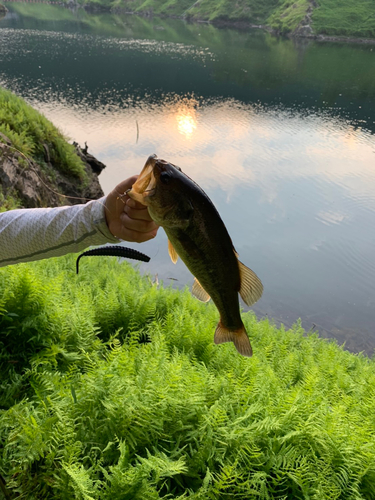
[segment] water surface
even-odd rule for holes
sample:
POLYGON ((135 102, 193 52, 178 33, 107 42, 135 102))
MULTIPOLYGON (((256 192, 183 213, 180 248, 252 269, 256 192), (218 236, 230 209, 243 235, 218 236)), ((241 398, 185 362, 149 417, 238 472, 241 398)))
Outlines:
MULTIPOLYGON (((371 354, 375 346, 375 233, 374 229, 375 211, 375 57, 372 46, 333 44, 277 39, 259 31, 242 32, 175 20, 145 19, 132 16, 92 15, 48 5, 7 2, 9 13, 0 23, 0 84, 18 93, 55 123, 72 139, 89 145, 89 150, 108 166, 100 178, 105 193, 121 180, 140 171, 147 157, 153 153, 178 165, 201 185, 213 200, 228 228, 241 259, 259 275, 265 286, 264 296, 253 308, 259 317, 266 315, 289 326, 300 317, 306 330, 317 328, 322 336, 334 337, 354 351, 363 350, 371 354)), ((152 259, 142 270, 176 286, 192 283, 192 277, 180 261, 175 267, 169 260, 165 235, 161 231, 156 239, 141 247, 152 259)))

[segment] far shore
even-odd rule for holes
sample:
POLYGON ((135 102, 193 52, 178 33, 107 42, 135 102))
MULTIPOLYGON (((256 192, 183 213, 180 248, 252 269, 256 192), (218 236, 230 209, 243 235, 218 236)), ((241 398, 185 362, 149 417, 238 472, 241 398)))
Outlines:
MULTIPOLYGON (((219 28, 229 28, 241 30, 256 29, 260 29, 268 32, 274 36, 293 39, 305 39, 319 42, 350 43, 375 45, 375 38, 365 38, 349 36, 336 36, 324 34, 305 33, 293 33, 283 34, 266 25, 258 25, 245 20, 222 20, 210 21, 202 19, 177 16, 154 15, 149 12, 140 12, 130 11, 125 8, 116 8, 112 9, 106 6, 95 4, 88 4, 82 5, 78 4, 73 0, 69 0, 69 2, 55 1, 41 1, 33 0, 32 3, 45 3, 51 5, 55 5, 68 8, 82 8, 91 13, 97 13, 104 12, 116 14, 120 14, 135 15, 148 18, 175 19, 179 19, 184 20, 189 23, 199 23, 210 24, 219 28)), ((30 0, 25 2, 14 0, 2 0, 4 4, 8 2, 21 3, 30 3, 30 0)), ((7 13, 6 7, 0 3, 0 13, 7 13)))

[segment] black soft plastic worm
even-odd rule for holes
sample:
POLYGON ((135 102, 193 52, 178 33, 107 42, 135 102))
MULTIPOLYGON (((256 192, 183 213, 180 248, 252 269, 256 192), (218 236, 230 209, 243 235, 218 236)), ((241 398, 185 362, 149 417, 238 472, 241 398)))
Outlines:
POLYGON ((150 262, 150 257, 136 250, 132 249, 119 245, 110 245, 96 248, 89 250, 83 253, 77 258, 76 265, 76 269, 77 275, 79 272, 79 260, 84 256, 114 256, 133 259, 145 262, 150 262))

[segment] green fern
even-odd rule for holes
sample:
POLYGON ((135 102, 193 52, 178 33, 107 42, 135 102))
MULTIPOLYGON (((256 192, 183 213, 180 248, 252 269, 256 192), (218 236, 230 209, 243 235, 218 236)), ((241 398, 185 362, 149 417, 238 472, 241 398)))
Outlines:
POLYGON ((215 346, 212 340, 218 313, 213 305, 199 303, 188 292, 156 287, 128 264, 103 258, 101 262, 87 261, 78 277, 74 274, 74 256, 0 269, 0 358, 2 378, 0 382, 0 473, 14 497, 44 499, 186 499, 260 498, 265 499, 375 499, 375 371, 374 360, 345 351, 333 342, 322 341, 317 334, 306 334, 298 323, 290 330, 278 329, 266 319, 259 323, 251 312, 243 315, 245 326, 250 333, 255 354, 251 359, 239 357, 232 345, 215 346))

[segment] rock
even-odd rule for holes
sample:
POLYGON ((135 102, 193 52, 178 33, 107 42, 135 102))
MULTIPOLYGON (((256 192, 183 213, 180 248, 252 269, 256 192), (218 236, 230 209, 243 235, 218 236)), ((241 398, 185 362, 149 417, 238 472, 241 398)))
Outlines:
POLYGON ((8 195, 17 198, 23 207, 32 208, 47 206, 57 206, 61 204, 59 195, 47 188, 48 184, 50 184, 41 171, 39 166, 33 162, 28 163, 25 159, 8 144, 0 143, 0 179, 1 189, 4 196, 8 195))
POLYGON ((311 38, 315 36, 311 25, 312 23, 312 15, 313 11, 317 6, 315 0, 309 0, 308 7, 306 11, 305 17, 303 20, 293 32, 292 36, 299 37, 307 37, 311 38))
POLYGON ((0 5, 0 18, 1 20, 5 16, 8 11, 5 6, 4 7, 1 3, 0 5))
POLYGON ((106 166, 92 155, 88 152, 88 147, 86 141, 85 144, 85 148, 81 149, 78 143, 74 142, 73 145, 75 146, 77 154, 78 154, 84 163, 86 163, 91 167, 92 171, 98 175, 99 175, 106 166))
POLYGON ((94 13, 99 13, 110 12, 111 8, 110 6, 105 5, 101 5, 97 3, 86 3, 83 5, 83 9, 87 12, 94 13))
MULTIPOLYGON (((88 180, 84 186, 80 180, 72 176, 66 176, 57 171, 50 162, 50 156, 48 146, 43 144, 47 168, 43 168, 33 160, 27 159, 19 152, 12 147, 12 143, 5 135, 0 133, 0 193, 17 198, 22 206, 26 208, 33 208, 51 206, 69 205, 87 202, 92 199, 97 199, 103 196, 103 192, 99 183, 98 176, 93 170, 89 162, 80 155, 85 165, 88 180)), ((97 162, 101 169, 105 168, 103 164, 95 159, 92 155, 89 155, 91 163, 97 162)))
POLYGON ((306 25, 300 26, 295 30, 294 35, 295 36, 299 36, 304 37, 314 35, 314 33, 312 27, 308 24, 306 25))

